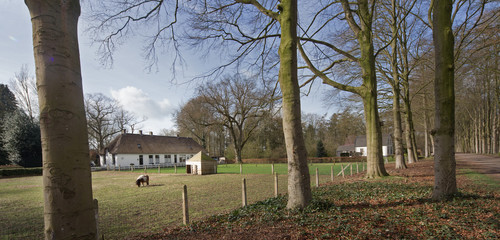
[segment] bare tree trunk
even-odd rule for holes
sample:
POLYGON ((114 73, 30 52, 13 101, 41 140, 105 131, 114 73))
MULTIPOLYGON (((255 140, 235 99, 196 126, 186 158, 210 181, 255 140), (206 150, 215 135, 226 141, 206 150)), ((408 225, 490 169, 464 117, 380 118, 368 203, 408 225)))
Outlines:
POLYGON ((429 128, 428 123, 429 121, 427 111, 427 94, 428 93, 424 94, 424 116, 424 138, 425 150, 424 157, 427 158, 430 156, 429 141, 429 128))
POLYGON ((26 0, 25 2, 29 9, 32 21, 34 53, 36 66, 37 86, 39 98, 41 135, 43 154, 44 218, 46 239, 97 239, 96 223, 93 206, 90 165, 86 121, 84 106, 77 33, 77 24, 80 12, 79 0, 26 0))
POLYGON ((361 57, 359 61, 362 73, 363 85, 363 89, 360 95, 362 96, 365 114, 366 127, 367 149, 367 170, 366 177, 371 178, 384 176, 388 176, 384 165, 382 153, 382 135, 378 110, 377 95, 377 84, 375 66, 375 60, 372 31, 372 17, 370 13, 369 1, 359 1, 358 6, 359 6, 358 13, 362 19, 359 31, 357 37, 358 42, 360 46, 361 57))
POLYGON ((411 126, 410 120, 411 116, 411 112, 409 104, 405 99, 405 105, 404 103, 405 109, 405 113, 406 111, 405 118, 405 135, 407 151, 408 163, 415 163, 416 161, 413 146, 411 139, 411 129, 410 124, 411 126))
POLYGON ((283 97, 283 125, 288 161, 288 199, 287 208, 291 209, 296 208, 305 208, 312 199, 310 183, 310 177, 307 162, 307 155, 303 135, 301 120, 300 95, 300 90, 298 82, 297 71, 297 0, 282 0, 280 4, 282 10, 278 18, 281 25, 281 40, 279 50, 280 61, 279 80, 281 90, 283 97))
POLYGON ((395 156, 395 164, 396 164, 395 168, 398 169, 405 169, 407 168, 404 157, 402 139, 402 128, 400 108, 399 100, 400 102, 399 90, 399 86, 397 89, 393 88, 393 108, 394 130, 394 134, 395 156))
POLYGON ((436 200, 444 200, 457 192, 456 175, 456 166, 454 149, 455 105, 454 80, 454 39, 451 20, 452 4, 452 0, 441 0, 439 1, 434 1, 433 12, 433 39, 435 51, 435 128, 434 133, 436 149, 434 160, 434 168, 435 178, 432 198, 436 200))
POLYGON ((397 53, 397 40, 398 32, 397 5, 396 0, 392 0, 391 3, 392 10, 391 13, 392 22, 391 23, 391 32, 393 40, 390 45, 392 51, 391 58, 392 80, 391 85, 393 93, 393 115, 394 127, 393 131, 395 151, 395 169, 406 169, 407 167, 405 162, 404 155, 402 139, 402 120, 401 115, 400 96, 401 92, 400 88, 399 71, 397 62, 398 58, 397 53))

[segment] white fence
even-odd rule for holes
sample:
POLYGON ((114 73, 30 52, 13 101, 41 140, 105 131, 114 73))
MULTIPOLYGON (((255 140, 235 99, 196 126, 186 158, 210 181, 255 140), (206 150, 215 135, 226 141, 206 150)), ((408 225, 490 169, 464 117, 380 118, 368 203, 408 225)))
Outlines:
POLYGON ((95 167, 91 167, 91 171, 107 171, 105 170, 111 171, 115 170, 116 171, 124 170, 147 169, 157 169, 158 167, 162 168, 169 167, 184 167, 186 166, 185 162, 180 162, 182 163, 163 163, 157 164, 137 165, 130 165, 124 166, 116 165, 118 166, 112 165, 103 166, 95 167))

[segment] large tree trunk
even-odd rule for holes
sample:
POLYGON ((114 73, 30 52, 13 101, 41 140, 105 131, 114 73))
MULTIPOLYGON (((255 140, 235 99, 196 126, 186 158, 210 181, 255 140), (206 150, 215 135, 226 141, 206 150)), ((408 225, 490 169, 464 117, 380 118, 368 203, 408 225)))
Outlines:
POLYGON ((93 205, 86 121, 84 106, 82 84, 77 36, 77 23, 80 12, 79 0, 25 0, 30 12, 33 29, 33 40, 40 111, 41 136, 43 153, 44 218, 46 239, 97 239, 95 215, 93 205))
POLYGON ((407 168, 404 157, 402 138, 402 125, 400 99, 400 87, 399 72, 397 60, 398 60, 397 43, 398 30, 397 9, 398 8, 396 0, 392 0, 391 3, 392 9, 391 16, 392 20, 391 25, 391 32, 393 40, 390 45, 392 51, 391 58, 392 79, 393 103, 393 117, 394 125, 393 130, 395 153, 394 152, 395 160, 395 169, 405 169, 407 168))
POLYGON ((393 86, 393 110, 394 128, 393 133, 394 137, 395 155, 395 169, 405 169, 407 168, 404 157, 402 139, 402 128, 400 108, 400 101, 399 86, 393 86))
POLYGON ((377 99, 377 87, 375 65, 375 61, 372 32, 372 15, 371 17, 368 1, 360 1, 358 10, 360 16, 363 20, 361 22, 361 28, 357 38, 358 42, 360 46, 361 56, 359 61, 362 73, 363 85, 363 92, 360 94, 363 100, 366 125, 367 151, 367 170, 366 177, 369 178, 379 177, 388 175, 385 169, 382 153, 382 138, 377 99))
POLYGON ((455 105, 454 80, 454 39, 451 20, 452 4, 452 0, 441 0, 439 1, 434 1, 433 16, 433 39, 435 50, 435 129, 434 133, 435 141, 435 148, 434 167, 435 179, 432 199, 439 200, 445 199, 457 192, 456 177, 456 166, 454 149, 455 105))
POLYGON ((301 119, 300 96, 297 73, 297 0, 282 0, 280 4, 282 10, 279 17, 279 21, 281 25, 281 40, 279 50, 280 61, 279 80, 281 90, 283 97, 282 105, 283 121, 283 125, 288 161, 288 199, 287 208, 291 209, 296 208, 305 208, 312 199, 310 183, 310 177, 307 162, 307 155, 303 137, 301 119))

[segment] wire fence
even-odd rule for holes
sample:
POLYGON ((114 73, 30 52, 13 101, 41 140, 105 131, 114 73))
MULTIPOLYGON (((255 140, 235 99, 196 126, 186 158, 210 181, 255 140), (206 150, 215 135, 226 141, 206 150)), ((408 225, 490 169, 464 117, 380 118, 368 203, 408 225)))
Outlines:
MULTIPOLYGON (((107 239, 118 239, 150 232, 158 232, 168 227, 183 225, 183 187, 187 185, 189 222, 193 222, 214 215, 228 212, 239 207, 244 203, 243 198, 247 199, 246 203, 249 204, 281 194, 286 194, 287 188, 287 174, 277 174, 282 166, 278 164, 267 164, 263 165, 255 164, 229 165, 220 165, 219 169, 233 169, 231 174, 221 174, 192 176, 185 174, 185 168, 178 167, 178 174, 173 173, 175 166, 136 168, 111 168, 107 171, 93 172, 93 197, 98 200, 98 226, 100 237, 107 239), (142 174, 144 170, 150 177, 150 185, 146 187, 138 187, 133 184, 138 173, 142 174), (264 172, 265 174, 252 174, 251 171, 264 172), (243 194, 242 179, 246 180, 243 194)), ((29 204, 24 204, 14 211, 1 207, 0 222, 0 239, 43 239, 43 197, 29 204)), ((365 163, 337 163, 335 164, 315 164, 309 165, 311 172, 311 184, 315 186, 324 183, 333 181, 342 176, 346 177, 365 170, 365 163)), ((40 189, 39 198, 42 189, 40 176, 33 178, 40 178, 40 182, 35 185, 40 189)))

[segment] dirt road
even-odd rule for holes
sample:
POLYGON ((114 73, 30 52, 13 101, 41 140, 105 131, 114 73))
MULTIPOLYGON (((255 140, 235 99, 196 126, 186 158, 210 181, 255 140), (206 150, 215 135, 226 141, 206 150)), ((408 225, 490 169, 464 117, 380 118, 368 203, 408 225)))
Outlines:
POLYGON ((500 157, 496 156, 490 156, 471 154, 466 154, 458 153, 454 156, 456 156, 457 168, 468 168, 478 172, 489 176, 498 181, 500 181, 500 157))

